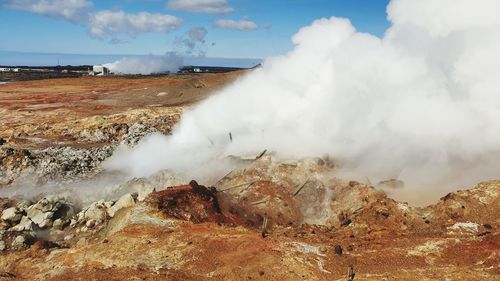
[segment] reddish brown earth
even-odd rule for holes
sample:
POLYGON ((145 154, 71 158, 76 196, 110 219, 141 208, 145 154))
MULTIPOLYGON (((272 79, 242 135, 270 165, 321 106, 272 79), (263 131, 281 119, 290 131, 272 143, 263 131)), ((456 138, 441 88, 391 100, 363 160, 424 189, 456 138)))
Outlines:
MULTIPOLYGON (((156 202, 153 207, 147 207, 142 203, 121 211, 104 229, 69 248, 55 248, 45 249, 39 243, 26 250, 12 251, 1 256, 0 264, 5 271, 2 276, 7 280, 252 280, 347 280, 347 270, 352 267, 356 275, 354 280, 441 280, 448 278, 455 280, 496 280, 499 275, 500 247, 499 221, 497 215, 500 210, 498 191, 500 182, 487 182, 467 191, 461 191, 442 198, 438 204, 423 209, 403 210, 396 206, 394 201, 376 193, 368 194, 362 191, 367 187, 361 186, 355 188, 368 202, 361 213, 351 216, 352 223, 338 227, 303 224, 296 226, 287 226, 276 224, 268 229, 268 235, 264 238, 259 227, 248 225, 231 224, 226 220, 235 221, 217 208, 214 200, 227 200, 221 193, 204 187, 182 186, 151 194, 148 201, 156 202), (481 201, 485 202, 480 213, 472 211, 450 216, 442 213, 442 206, 459 204, 467 209, 472 208, 481 201), (185 215, 190 213, 195 217, 201 214, 211 214, 205 222, 190 219, 178 220, 175 210, 183 210, 185 215), (454 228, 455 222, 473 222, 479 226, 477 230, 454 228), (421 223, 420 212, 426 213, 431 223, 421 223), (172 198, 184 198, 176 204, 157 204, 161 202, 171 202, 172 198), (226 221, 220 221, 223 216, 226 221)), ((450 207, 450 211, 458 211, 455 207, 450 207)))
POLYGON ((207 74, 200 76, 173 76, 137 78, 117 77, 85 77, 29 81, 0 85, 0 137, 6 139, 12 144, 36 146, 46 142, 67 141, 69 146, 74 140, 74 135, 67 132, 71 130, 79 132, 89 128, 110 126, 117 123, 123 123, 130 124, 161 116, 177 116, 177 120, 183 106, 187 106, 203 99, 240 76, 243 72, 234 72, 223 74, 207 74))

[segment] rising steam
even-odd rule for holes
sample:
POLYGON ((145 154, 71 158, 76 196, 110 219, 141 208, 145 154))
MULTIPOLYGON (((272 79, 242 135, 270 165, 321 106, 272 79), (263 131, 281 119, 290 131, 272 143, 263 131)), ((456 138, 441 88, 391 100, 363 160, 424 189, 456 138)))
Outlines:
POLYGON ((229 155, 257 154, 264 149, 275 151, 283 157, 321 156, 327 153, 341 162, 343 167, 339 172, 368 177, 372 182, 382 179, 397 178, 406 182, 406 186, 448 189, 457 185, 468 185, 480 180, 500 177, 500 56, 500 1, 494 0, 391 0, 387 10, 391 26, 382 38, 356 31, 349 20, 340 18, 321 19, 302 29, 292 38, 296 48, 287 55, 266 60, 261 68, 254 71, 184 114, 182 120, 170 137, 156 135, 146 139, 133 150, 121 149, 106 163, 109 169, 120 170, 135 176, 145 176, 165 168, 180 172, 198 171, 216 159, 229 155), (228 136, 230 131, 233 137, 232 143, 228 136))
POLYGON ((193 27, 184 34, 176 38, 174 43, 176 51, 168 52, 164 55, 159 56, 157 55, 139 56, 125 57, 119 60, 103 65, 113 72, 119 74, 140 74, 144 75, 169 72, 176 72, 179 68, 183 66, 184 61, 184 57, 204 57, 207 48, 205 38, 208 32, 204 27, 193 27))

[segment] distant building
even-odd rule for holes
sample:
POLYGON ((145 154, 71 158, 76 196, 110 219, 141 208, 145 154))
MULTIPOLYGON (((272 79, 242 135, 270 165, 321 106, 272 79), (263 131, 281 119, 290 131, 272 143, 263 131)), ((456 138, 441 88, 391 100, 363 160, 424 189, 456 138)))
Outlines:
POLYGON ((193 73, 197 74, 202 73, 221 73, 233 71, 243 70, 245 68, 231 67, 224 67, 204 66, 183 66, 185 67, 181 67, 178 71, 179 74, 188 74, 193 73))
POLYGON ((101 65, 94 65, 93 68, 91 75, 98 76, 104 76, 109 74, 110 73, 109 69, 101 65))

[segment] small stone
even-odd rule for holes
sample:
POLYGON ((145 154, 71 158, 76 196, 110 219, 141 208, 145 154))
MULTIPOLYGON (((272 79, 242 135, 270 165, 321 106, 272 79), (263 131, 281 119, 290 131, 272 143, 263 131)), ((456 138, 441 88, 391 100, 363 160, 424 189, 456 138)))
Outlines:
POLYGON ((96 221, 94 220, 90 220, 86 222, 86 227, 91 228, 92 228, 96 225, 96 221))
POLYGON ((343 254, 343 250, 341 246, 340 245, 336 245, 335 248, 335 252, 337 255, 341 255, 343 254))
POLYGON ((56 219, 53 223, 52 227, 56 229, 62 229, 63 227, 63 220, 61 219, 56 219))
POLYGON ((27 246, 26 242, 27 242, 25 237, 22 235, 20 235, 16 237, 12 243, 12 245, 11 245, 13 249, 19 249, 27 246))
POLYGON ((76 244, 77 247, 82 247, 87 245, 88 243, 86 238, 82 237, 81 240, 80 238, 76 244))
POLYGON ((2 240, 0 240, 0 251, 5 251, 7 248, 5 242, 2 240))
POLYGON ((323 245, 319 247, 319 251, 324 254, 325 253, 327 252, 327 247, 323 245))
POLYGON ((74 237, 75 236, 71 234, 69 235, 68 235, 64 237, 64 241, 68 241, 73 239, 74 237))

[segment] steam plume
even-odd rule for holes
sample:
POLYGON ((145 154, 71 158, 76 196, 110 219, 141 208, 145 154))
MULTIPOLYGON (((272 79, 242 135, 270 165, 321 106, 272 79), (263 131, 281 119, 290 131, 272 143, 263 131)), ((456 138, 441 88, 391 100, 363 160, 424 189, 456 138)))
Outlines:
POLYGON ((266 60, 261 67, 185 114, 171 137, 153 136, 145 140, 134 150, 119 150, 107 164, 109 169, 121 170, 136 176, 145 176, 165 167, 180 172, 193 172, 222 156, 256 153, 266 149, 275 151, 284 157, 319 156, 329 154, 343 163, 340 172, 369 178, 373 182, 381 179, 398 178, 406 182, 407 186, 426 192, 433 188, 449 189, 457 184, 469 185, 479 180, 499 177, 500 153, 500 1, 492 0, 419 0, 392 0, 388 7, 388 19, 393 23, 382 38, 356 31, 349 20, 340 18, 321 19, 302 29, 292 38, 296 48, 286 55, 266 60), (233 137, 232 143, 228 137, 230 131, 233 137))
POLYGON ((183 59, 175 53, 168 53, 163 56, 150 55, 141 57, 126 57, 112 63, 105 64, 105 66, 115 73, 128 74, 141 74, 146 75, 154 73, 171 72, 176 71, 183 64, 183 59))

